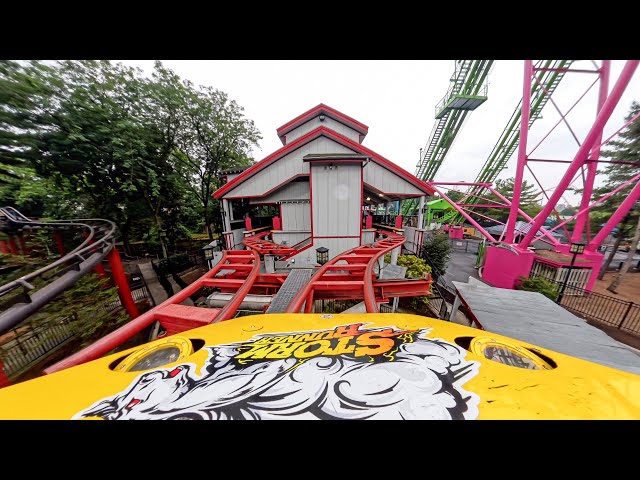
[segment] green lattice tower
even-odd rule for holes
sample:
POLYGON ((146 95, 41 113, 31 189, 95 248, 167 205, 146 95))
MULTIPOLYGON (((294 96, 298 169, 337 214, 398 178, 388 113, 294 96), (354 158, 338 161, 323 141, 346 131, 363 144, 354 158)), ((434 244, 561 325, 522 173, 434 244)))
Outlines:
MULTIPOLYGON (((446 94, 435 108, 435 123, 425 148, 421 150, 420 160, 416 167, 416 176, 424 181, 433 180, 462 126, 467 115, 487 100, 487 77, 494 60, 456 60, 455 70, 450 80, 451 84, 446 94)), ((418 204, 414 199, 403 202, 402 211, 403 216, 414 212, 418 204)))
MULTIPOLYGON (((519 103, 477 177, 473 183, 488 182, 494 182, 502 170, 506 167, 509 160, 518 147, 519 141, 522 99, 519 103)), ((565 71, 538 71, 536 76, 545 89, 541 87, 539 83, 532 79, 531 108, 529 122, 529 128, 539 118, 546 104, 564 76, 565 71)), ((565 69, 570 67, 574 60, 548 60, 537 62, 536 67, 548 69, 565 69)), ((453 223, 459 223, 463 221, 462 215, 457 212, 449 219, 453 223)), ((475 203, 478 199, 472 195, 465 203, 475 203)), ((481 195, 484 189, 480 189, 476 194, 481 195)))

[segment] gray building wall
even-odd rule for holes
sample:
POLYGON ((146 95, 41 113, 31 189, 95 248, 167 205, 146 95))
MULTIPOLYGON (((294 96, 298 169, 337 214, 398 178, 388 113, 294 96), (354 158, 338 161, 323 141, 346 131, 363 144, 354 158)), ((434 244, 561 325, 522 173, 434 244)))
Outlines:
POLYGON ((246 249, 246 248, 242 242, 244 238, 244 233, 245 229, 243 228, 239 228, 241 229, 235 229, 230 231, 233 233, 233 239, 234 245, 232 249, 238 250, 242 250, 246 249))
POLYGON ((321 126, 323 126, 345 136, 354 141, 359 143, 359 139, 360 133, 357 131, 325 115, 325 120, 320 122, 319 115, 289 132, 285 136, 285 145, 307 133, 321 126))
POLYGON ((313 231, 314 237, 321 236, 360 236, 360 225, 362 196, 361 183, 361 164, 343 164, 335 165, 333 169, 329 169, 324 165, 312 165, 312 185, 313 231))
POLYGON ((324 136, 320 136, 312 141, 290 153, 255 174, 232 190, 223 195, 223 198, 262 196, 279 185, 296 175, 309 173, 309 164, 301 159, 307 154, 328 153, 354 153, 351 149, 347 148, 324 136))
POLYGON ((311 236, 310 230, 308 231, 287 232, 281 231, 272 231, 273 242, 284 245, 293 246, 307 239, 311 236))
POLYGON ((373 243, 375 240, 375 229, 363 229, 362 232, 361 241, 361 245, 365 245, 373 243))
POLYGON ((331 259, 339 254, 360 244, 362 188, 361 179, 361 164, 341 164, 330 170, 324 165, 320 164, 311 166, 312 196, 312 218, 314 242, 314 256, 316 248, 323 246, 329 249, 329 255, 331 259), (332 238, 318 238, 320 237, 334 237, 332 238))
POLYGON ((392 193, 410 194, 421 195, 425 195, 425 193, 405 180, 401 177, 387 169, 373 162, 369 162, 364 167, 364 182, 383 192, 392 193))
POLYGON ((250 204, 269 203, 273 203, 288 200, 310 200, 309 181, 293 181, 264 197, 250 199, 250 204))
POLYGON ((227 183, 231 182, 234 179, 240 175, 240 173, 234 173, 232 174, 228 174, 226 175, 227 179, 227 183))
POLYGON ((312 246, 311 247, 292 257, 297 264, 316 264, 317 260, 317 254, 316 249, 320 247, 326 247, 329 251, 329 259, 332 259, 341 253, 357 247, 361 244, 359 238, 315 238, 312 246))

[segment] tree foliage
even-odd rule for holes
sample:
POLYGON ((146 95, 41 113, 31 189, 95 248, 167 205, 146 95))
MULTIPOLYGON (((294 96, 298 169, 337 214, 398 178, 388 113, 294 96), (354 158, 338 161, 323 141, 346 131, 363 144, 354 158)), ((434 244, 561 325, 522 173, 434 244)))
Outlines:
MULTIPOLYGON (((594 198, 598 198, 610 192, 640 173, 640 120, 636 120, 621 132, 615 140, 609 142, 608 148, 601 151, 601 157, 625 163, 621 164, 609 163, 600 173, 606 177, 602 185, 593 191, 594 198)), ((590 222, 594 233, 598 231, 605 222, 609 219, 622 203, 637 182, 632 183, 592 209, 590 215, 590 222)), ((630 212, 614 235, 621 234, 624 240, 632 237, 640 211, 637 207, 630 212)), ((626 118, 628 122, 640 112, 640 103, 634 101, 626 118)))
MULTIPOLYGON (((620 132, 616 139, 608 143, 608 148, 601 151, 601 157, 624 163, 609 163, 603 170, 598 172, 605 175, 605 179, 602 185, 593 189, 593 198, 598 198, 614 190, 640 173, 640 121, 636 120, 620 132)), ((637 202, 613 230, 614 244, 602 265, 598 278, 602 280, 622 241, 633 237, 635 228, 638 223, 640 215, 640 206, 637 202)), ((611 196, 590 211, 589 216, 592 236, 596 234, 613 215, 638 181, 636 181, 611 196)), ((640 103, 633 101, 626 119, 628 121, 640 113, 640 103)), ((616 285, 613 285, 611 289, 615 291, 616 285)), ((630 249, 631 256, 635 250, 630 249)), ((618 277, 613 281, 621 281, 618 277)))
POLYGON ((130 239, 152 239, 166 247, 213 223, 215 207, 210 196, 219 186, 217 177, 219 170, 251 164, 250 151, 261 137, 252 121, 244 117, 242 108, 225 93, 211 87, 197 87, 157 62, 150 78, 144 76, 141 70, 106 61, 15 62, 3 60, 0 64, 0 202, 25 209, 33 216, 70 217, 99 217, 111 219, 118 224, 126 248, 130 239))
POLYGON ((423 245, 423 252, 428 258, 429 262, 434 269, 435 273, 442 276, 446 271, 451 252, 453 247, 450 242, 447 234, 441 233, 437 233, 427 237, 423 245))
MULTIPOLYGON (((543 209, 539 203, 541 192, 536 190, 535 186, 523 179, 520 197, 520 209, 533 218, 543 209)), ((506 179, 498 179, 495 183, 494 188, 502 195, 512 201, 514 188, 515 178, 506 179)), ((481 212, 485 215, 505 223, 509 216, 509 208, 494 208, 488 209, 481 212)), ((498 196, 491 194, 487 198, 497 202, 504 203, 498 196)), ((526 220, 519 215, 518 220, 526 220)))
POLYGON ((542 277, 535 277, 529 278, 521 276, 516 283, 516 289, 521 290, 538 292, 550 299, 554 301, 557 299, 559 292, 559 285, 542 277))
POLYGON ((397 265, 407 268, 406 273, 406 278, 423 278, 425 274, 431 273, 431 267, 427 264, 425 260, 418 257, 414 255, 399 255, 397 265))
POLYGON ((459 201, 463 198, 465 194, 462 191, 452 189, 445 193, 449 199, 454 202, 458 202, 459 201))

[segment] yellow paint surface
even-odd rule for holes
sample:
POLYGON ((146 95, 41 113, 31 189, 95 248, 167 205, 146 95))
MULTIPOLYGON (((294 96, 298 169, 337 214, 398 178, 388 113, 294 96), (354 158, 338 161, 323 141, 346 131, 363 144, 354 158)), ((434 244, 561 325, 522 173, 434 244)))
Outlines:
MULTIPOLYGON (((419 316, 402 314, 273 314, 241 317, 236 319, 184 332, 179 337, 204 340, 207 346, 249 341, 257 335, 326 330, 342 325, 365 323, 363 328, 388 327, 408 331, 431 328, 426 337, 442 339, 454 344, 457 337, 487 337, 519 347, 533 349, 552 360, 556 368, 534 370, 515 367, 489 360, 480 355, 467 351, 465 360, 480 362, 479 373, 464 384, 464 390, 475 393, 480 397, 478 419, 640 419, 640 376, 568 356, 495 334, 447 322, 419 316)), ((116 361, 149 346, 147 344, 62 371, 9 387, 0 390, 0 419, 68 419, 95 402, 125 390, 141 372, 114 371, 108 367, 116 361)), ((207 358, 207 350, 201 349, 186 358, 160 368, 164 369, 187 362, 196 364, 199 370, 207 358)))

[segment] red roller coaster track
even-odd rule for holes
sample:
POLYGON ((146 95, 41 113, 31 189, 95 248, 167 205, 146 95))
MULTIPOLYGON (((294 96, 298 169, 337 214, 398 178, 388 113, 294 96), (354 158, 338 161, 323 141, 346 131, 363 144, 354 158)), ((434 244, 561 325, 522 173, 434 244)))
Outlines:
POLYGON ((423 280, 402 280, 398 282, 374 282, 374 267, 381 256, 403 245, 406 239, 402 236, 392 232, 384 232, 385 238, 370 245, 359 246, 336 257, 321 267, 314 275, 306 286, 299 291, 287 308, 287 313, 298 313, 303 307, 306 314, 312 311, 314 299, 324 298, 325 292, 332 292, 331 298, 363 299, 368 313, 379 313, 378 303, 387 301, 389 296, 420 296, 430 293, 430 282, 423 280))
MULTIPOLYGON (((232 318, 247 294, 254 290, 275 293, 284 282, 286 274, 260 274, 260 259, 259 252, 265 233, 245 238, 244 243, 252 250, 233 250, 225 251, 221 260, 208 272, 189 286, 161 304, 79 352, 53 365, 44 371, 48 374, 99 358, 115 348, 157 320, 170 335, 208 324, 220 322, 232 318), (180 304, 203 287, 217 287, 223 292, 236 292, 223 309, 204 308, 180 304)), ((320 268, 309 283, 294 299, 288 308, 288 312, 300 311, 306 299, 305 311, 311 311, 314 299, 363 299, 368 312, 379 312, 378 303, 387 301, 391 297, 426 295, 430 292, 430 280, 376 280, 373 268, 380 256, 402 245, 405 239, 402 235, 384 231, 385 238, 370 245, 357 247, 338 256, 320 268)), ((274 250, 268 244, 266 250, 274 250)))

